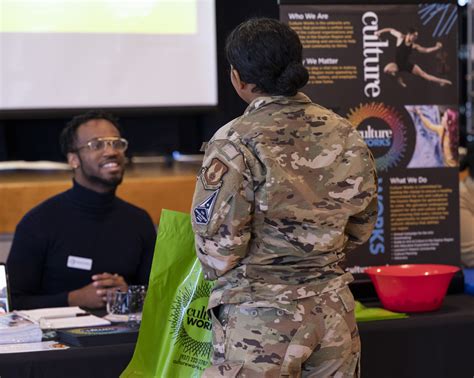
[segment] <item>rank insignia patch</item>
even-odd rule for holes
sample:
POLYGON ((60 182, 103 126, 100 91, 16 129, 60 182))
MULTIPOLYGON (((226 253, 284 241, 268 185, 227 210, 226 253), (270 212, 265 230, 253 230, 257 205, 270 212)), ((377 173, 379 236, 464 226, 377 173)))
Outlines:
POLYGON ((221 182, 223 177, 228 171, 227 165, 217 158, 213 158, 210 164, 204 171, 202 175, 202 179, 205 189, 216 189, 221 186, 221 182))
POLYGON ((209 223, 214 205, 216 201, 219 190, 216 190, 203 202, 196 207, 195 207, 193 212, 196 224, 205 225, 209 223))

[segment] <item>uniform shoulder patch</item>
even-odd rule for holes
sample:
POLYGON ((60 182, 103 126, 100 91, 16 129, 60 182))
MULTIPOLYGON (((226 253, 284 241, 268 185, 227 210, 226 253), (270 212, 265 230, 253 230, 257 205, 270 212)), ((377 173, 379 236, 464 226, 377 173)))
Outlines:
POLYGON ((204 201, 194 208, 193 212, 196 224, 202 225, 206 225, 209 223, 212 213, 213 208, 216 201, 219 190, 216 190, 204 201))
POLYGON ((217 158, 213 158, 209 166, 205 170, 202 175, 203 183, 206 188, 214 188, 220 184, 224 175, 229 171, 228 166, 219 159, 217 158))

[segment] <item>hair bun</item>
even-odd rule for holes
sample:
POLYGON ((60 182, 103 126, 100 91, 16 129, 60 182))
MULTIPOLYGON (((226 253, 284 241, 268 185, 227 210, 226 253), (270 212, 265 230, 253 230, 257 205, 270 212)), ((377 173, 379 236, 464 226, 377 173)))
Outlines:
POLYGON ((309 76, 307 69, 299 62, 291 62, 283 71, 277 79, 275 85, 278 92, 285 95, 294 95, 308 82, 309 76))

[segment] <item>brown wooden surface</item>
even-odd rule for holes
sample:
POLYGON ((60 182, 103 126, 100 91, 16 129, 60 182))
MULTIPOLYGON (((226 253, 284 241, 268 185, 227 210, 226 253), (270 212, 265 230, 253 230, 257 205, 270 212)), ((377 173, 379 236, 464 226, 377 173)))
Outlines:
MULTIPOLYGON (((176 164, 170 168, 159 165, 131 166, 127 168, 126 174, 123 182, 119 187, 117 194, 121 198, 148 211, 156 225, 158 223, 162 208, 185 212, 189 212, 195 185, 195 180, 199 165, 176 164)), ((46 199, 71 187, 71 180, 72 176, 70 172, 0 172, 0 233, 13 233, 17 224, 26 212, 46 199)))
MULTIPOLYGON (((119 197, 148 211, 156 225, 158 224, 162 208, 185 212, 189 212, 195 185, 195 178, 200 165, 190 164, 175 164, 172 168, 167 168, 161 165, 128 166, 124 181, 117 191, 119 197)), ((46 199, 71 187, 71 172, 22 172, 0 172, 0 233, 13 233, 17 224, 26 212, 46 199)), ((468 170, 460 173, 460 179, 465 179, 468 170)))

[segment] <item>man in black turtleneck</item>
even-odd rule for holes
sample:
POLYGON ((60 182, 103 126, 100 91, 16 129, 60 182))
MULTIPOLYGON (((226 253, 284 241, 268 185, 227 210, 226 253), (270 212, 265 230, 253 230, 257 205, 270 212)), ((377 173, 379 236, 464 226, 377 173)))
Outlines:
POLYGON ((117 120, 109 114, 101 112, 89 112, 71 120, 61 134, 61 147, 74 173, 73 188, 47 200, 27 213, 17 226, 11 250, 7 262, 14 309, 66 306, 80 306, 90 308, 103 308, 107 290, 119 288, 126 291, 128 284, 147 284, 152 260, 156 231, 150 217, 145 211, 126 202, 115 196, 116 187, 122 182, 124 171, 125 151, 129 143, 121 137, 117 120))

